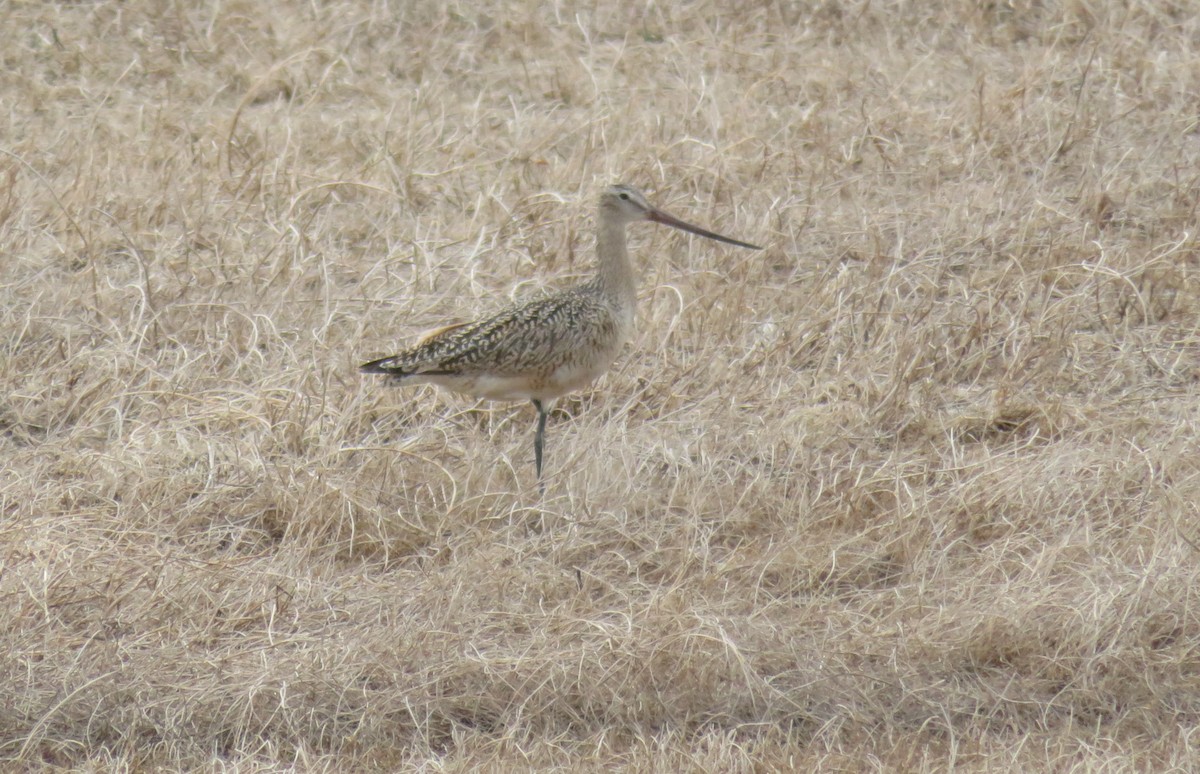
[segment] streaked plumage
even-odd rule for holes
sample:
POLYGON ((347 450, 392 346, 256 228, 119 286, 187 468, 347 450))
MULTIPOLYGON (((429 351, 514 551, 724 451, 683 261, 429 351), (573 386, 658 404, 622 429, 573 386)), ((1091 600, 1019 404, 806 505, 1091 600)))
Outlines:
POLYGON ((638 220, 652 220, 720 241, 753 249, 761 248, 710 232, 679 220, 651 206, 637 190, 627 185, 614 185, 601 194, 598 221, 597 262, 595 276, 582 284, 538 300, 512 306, 480 321, 449 325, 427 333, 412 349, 361 365, 363 372, 385 374, 405 383, 433 383, 464 394, 495 400, 530 400, 540 413, 534 447, 537 473, 541 479, 545 421, 554 400, 589 384, 607 370, 633 331, 637 289, 625 242, 625 224, 638 220))

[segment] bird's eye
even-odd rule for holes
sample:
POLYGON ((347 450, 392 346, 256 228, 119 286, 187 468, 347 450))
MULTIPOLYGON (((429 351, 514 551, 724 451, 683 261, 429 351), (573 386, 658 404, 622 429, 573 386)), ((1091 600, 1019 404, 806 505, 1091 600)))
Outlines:
POLYGON ((619 197, 621 200, 628 201, 630 197, 627 193, 621 193, 620 192, 619 197))

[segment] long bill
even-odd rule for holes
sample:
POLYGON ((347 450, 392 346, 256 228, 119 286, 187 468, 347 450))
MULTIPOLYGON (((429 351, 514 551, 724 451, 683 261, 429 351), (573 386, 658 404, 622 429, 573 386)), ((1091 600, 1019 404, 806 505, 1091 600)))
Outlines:
POLYGON ((666 225, 701 236, 714 240, 746 248, 757 250, 764 249, 759 246, 727 237, 686 222, 658 209, 651 209, 646 217, 651 221, 666 225))

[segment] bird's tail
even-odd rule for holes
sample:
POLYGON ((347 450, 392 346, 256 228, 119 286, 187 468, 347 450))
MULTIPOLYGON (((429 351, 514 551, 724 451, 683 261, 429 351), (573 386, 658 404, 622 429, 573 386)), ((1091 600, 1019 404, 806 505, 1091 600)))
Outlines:
POLYGON ((390 356, 371 361, 360 365, 360 371, 364 373, 383 374, 398 377, 402 377, 410 374, 411 372, 401 364, 401 359, 394 356, 390 356))
POLYGON ((467 323, 454 323, 425 332, 414 347, 402 353, 392 355, 362 364, 359 370, 364 373, 384 374, 395 377, 402 377, 420 375, 442 375, 450 372, 440 370, 438 360, 439 340, 451 333, 468 327, 467 323))

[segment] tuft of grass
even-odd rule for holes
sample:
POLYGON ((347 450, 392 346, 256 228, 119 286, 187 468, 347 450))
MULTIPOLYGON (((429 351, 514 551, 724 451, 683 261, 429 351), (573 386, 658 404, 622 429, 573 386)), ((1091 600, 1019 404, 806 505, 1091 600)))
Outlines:
POLYGON ((560 768, 573 770, 1138 771, 1194 768, 1200 708, 1197 550, 1200 286, 1196 285, 1200 152, 1195 120, 1197 20, 1176 2, 966 3, 681 4, 240 2, 212 6, 152 1, 14 5, 0 29, 8 127, 0 148, 0 634, 0 758, 12 767, 371 770, 560 768), (576 280, 590 271, 595 192, 618 180, 637 184, 669 211, 769 248, 746 254, 645 225, 630 232, 641 281, 638 336, 596 388, 562 402, 551 421, 546 496, 533 482, 530 410, 364 380, 355 367, 420 331, 576 280))

